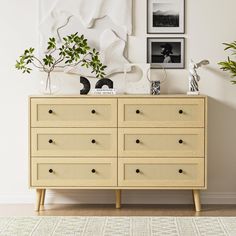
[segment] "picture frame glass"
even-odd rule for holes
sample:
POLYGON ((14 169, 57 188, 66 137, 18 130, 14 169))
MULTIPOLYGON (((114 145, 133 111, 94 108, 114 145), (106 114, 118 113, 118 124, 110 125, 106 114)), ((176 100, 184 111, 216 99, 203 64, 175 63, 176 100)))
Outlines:
POLYGON ((148 5, 147 8, 147 20, 148 24, 147 29, 148 29, 148 33, 152 34, 153 33, 164 33, 162 34, 169 33, 174 33, 179 34, 184 33, 185 29, 185 1, 183 0, 147 0, 148 5))
POLYGON ((185 46, 185 42, 184 38, 148 38, 147 41, 147 63, 151 63, 151 68, 156 69, 166 68, 167 69, 184 69, 185 65, 185 54, 184 50, 185 46))

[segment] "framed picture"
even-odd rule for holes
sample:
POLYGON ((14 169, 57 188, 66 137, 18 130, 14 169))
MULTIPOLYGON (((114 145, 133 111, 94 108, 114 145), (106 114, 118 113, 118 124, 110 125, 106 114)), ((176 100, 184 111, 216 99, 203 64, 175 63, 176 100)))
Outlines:
POLYGON ((179 34, 184 33, 185 29, 185 0, 147 0, 147 33, 151 34, 154 33, 166 34, 167 33, 174 33, 179 34))
POLYGON ((184 69, 185 65, 185 49, 184 51, 185 45, 185 39, 183 38, 159 38, 155 37, 157 38, 147 38, 147 63, 151 63, 151 68, 156 69, 164 68, 169 69, 184 69))

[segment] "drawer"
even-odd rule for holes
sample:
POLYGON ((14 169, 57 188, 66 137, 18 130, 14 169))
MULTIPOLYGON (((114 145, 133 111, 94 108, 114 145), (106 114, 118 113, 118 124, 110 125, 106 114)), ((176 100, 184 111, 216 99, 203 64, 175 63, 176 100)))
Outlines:
POLYGON ((47 99, 31 98, 31 126, 34 127, 117 127, 117 99, 104 99, 96 98, 98 99, 86 98, 87 99, 79 98, 70 99, 66 98, 51 98, 47 99))
POLYGON ((139 159, 126 158, 118 160, 118 167, 119 171, 118 176, 118 186, 133 187, 204 187, 204 158, 168 158, 170 159, 162 158, 158 159, 152 158, 141 158, 139 159))
POLYGON ((108 159, 102 158, 89 158, 85 159, 75 158, 35 158, 31 160, 31 187, 45 187, 43 186, 51 187, 66 187, 89 186, 99 187, 106 186, 117 186, 117 159, 113 158, 108 159))
POLYGON ((113 157, 117 156, 117 129, 113 128, 31 128, 31 156, 63 156, 86 157, 88 156, 93 157, 102 157, 106 156, 113 157))
POLYGON ((118 104, 118 108, 119 112, 118 117, 118 121, 119 127, 204 127, 204 98, 187 99, 177 98, 172 99, 162 98, 148 99, 119 99, 118 104))
POLYGON ((118 128, 118 153, 119 157, 204 157, 204 128, 118 128))

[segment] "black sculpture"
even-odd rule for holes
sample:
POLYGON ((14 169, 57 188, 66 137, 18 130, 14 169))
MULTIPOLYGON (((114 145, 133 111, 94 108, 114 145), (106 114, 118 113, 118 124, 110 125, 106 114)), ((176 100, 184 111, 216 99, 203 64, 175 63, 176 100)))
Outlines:
POLYGON ((104 85, 108 86, 109 89, 113 89, 113 81, 107 78, 103 78, 105 79, 101 79, 96 83, 95 87, 96 89, 100 89, 104 86, 106 86, 104 85))
POLYGON ((86 78, 81 76, 80 79, 80 83, 83 84, 83 88, 80 90, 80 94, 83 95, 84 95, 88 94, 91 88, 91 86, 89 80, 86 78))

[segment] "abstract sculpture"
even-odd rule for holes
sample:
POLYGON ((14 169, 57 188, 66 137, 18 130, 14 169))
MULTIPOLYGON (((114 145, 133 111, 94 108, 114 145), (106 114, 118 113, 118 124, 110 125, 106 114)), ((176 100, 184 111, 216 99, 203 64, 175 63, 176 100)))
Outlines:
POLYGON ((150 79, 150 64, 125 64, 124 67, 124 76, 125 84, 124 93, 129 94, 149 94, 150 92, 150 85, 148 79, 149 77, 150 79), (133 80, 133 77, 131 80, 127 78, 127 73, 131 71, 133 67, 140 71, 140 76, 135 76, 135 80, 133 80))
POLYGON ((197 72, 197 69, 201 67, 201 66, 208 65, 210 62, 207 60, 203 60, 198 63, 195 63, 192 59, 189 65, 189 90, 187 94, 190 95, 200 95, 199 88, 198 84, 200 80, 200 77, 197 72))

